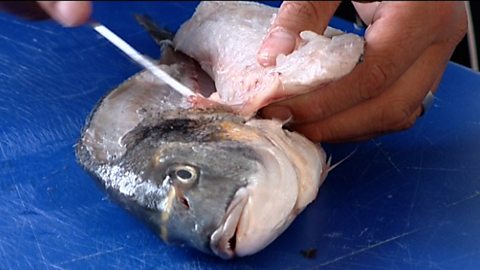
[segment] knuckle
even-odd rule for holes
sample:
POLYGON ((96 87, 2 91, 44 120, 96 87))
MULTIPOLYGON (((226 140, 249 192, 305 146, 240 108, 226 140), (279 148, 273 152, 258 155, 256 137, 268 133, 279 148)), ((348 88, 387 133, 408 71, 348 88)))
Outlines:
POLYGON ((466 35, 468 31, 468 21, 465 13, 464 12, 464 16, 461 17, 456 25, 457 28, 454 30, 454 34, 452 36, 452 43, 456 44, 460 42, 466 35))
POLYGON ((322 130, 318 130, 316 134, 314 139, 319 142, 326 141, 332 141, 338 139, 338 135, 340 135, 333 130, 328 128, 326 128, 322 130))
POLYGON ((436 17, 441 18, 438 23, 439 23, 438 29, 443 29, 440 33, 440 37, 446 38, 447 42, 453 44, 457 44, 464 38, 468 31, 468 22, 466 6, 463 2, 457 2, 454 1, 450 2, 445 2, 438 6, 436 10, 436 17))
POLYGON ((319 96, 314 99, 313 100, 314 103, 312 104, 314 108, 316 117, 321 119, 326 117, 334 110, 329 102, 325 102, 325 99, 321 98, 321 96, 319 96))
POLYGON ((308 30, 315 31, 316 23, 319 18, 319 12, 317 7, 315 3, 310 1, 284 1, 281 6, 279 13, 278 22, 284 26, 287 26, 291 30, 297 32, 308 30))
POLYGON ((359 92, 360 98, 363 100, 367 100, 379 95, 383 90, 386 86, 388 80, 391 75, 395 65, 387 60, 382 63, 373 63, 368 69, 365 75, 366 76, 362 76, 359 92))
POLYGON ((411 114, 401 122, 399 126, 397 126, 397 130, 407 130, 411 128, 415 125, 417 118, 412 114, 411 114))
POLYGON ((414 125, 416 121, 416 117, 414 114, 414 112, 407 102, 403 100, 396 100, 398 101, 393 101, 384 106, 381 111, 379 131, 384 132, 390 132, 395 131, 406 130, 410 128, 414 125))
POLYGON ((315 141, 329 141, 335 139, 339 134, 332 125, 316 125, 311 135, 311 139, 315 141))
POLYGON ((281 6, 281 13, 290 16, 307 16, 310 12, 310 6, 309 2, 295 1, 284 1, 281 6))

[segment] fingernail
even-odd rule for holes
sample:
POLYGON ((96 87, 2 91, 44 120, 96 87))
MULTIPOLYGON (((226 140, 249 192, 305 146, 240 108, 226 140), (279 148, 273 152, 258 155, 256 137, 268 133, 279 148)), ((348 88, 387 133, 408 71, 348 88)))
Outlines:
POLYGON ((295 47, 296 38, 294 34, 282 27, 276 27, 267 35, 258 54, 258 60, 261 65, 266 66, 275 65, 276 57, 280 54, 284 54, 286 55, 292 52, 295 47))
POLYGON ((293 116, 291 112, 288 107, 280 106, 270 106, 262 109, 260 113, 263 118, 272 119, 276 119, 280 121, 284 122, 291 119, 293 116))
POLYGON ((82 1, 58 1, 55 6, 55 9, 57 13, 57 18, 63 26, 68 27, 76 26, 82 23, 86 20, 89 15, 90 11, 88 6, 89 5, 82 1))

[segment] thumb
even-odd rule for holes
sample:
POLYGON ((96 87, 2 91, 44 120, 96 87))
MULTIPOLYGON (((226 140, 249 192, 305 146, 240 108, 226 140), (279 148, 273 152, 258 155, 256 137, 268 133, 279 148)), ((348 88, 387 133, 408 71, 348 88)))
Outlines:
POLYGON ((322 34, 326 28, 331 18, 340 4, 340 1, 283 1, 279 9, 278 13, 261 45, 260 49, 257 55, 257 59, 260 64, 264 66, 274 65, 277 55, 282 54, 286 55, 292 52, 296 47, 299 37, 299 33, 306 30, 312 31, 318 34, 322 34))
POLYGON ((78 26, 86 22, 89 18, 92 12, 92 5, 90 1, 38 1, 38 3, 43 9, 47 13, 55 20, 61 24, 68 27, 78 26))

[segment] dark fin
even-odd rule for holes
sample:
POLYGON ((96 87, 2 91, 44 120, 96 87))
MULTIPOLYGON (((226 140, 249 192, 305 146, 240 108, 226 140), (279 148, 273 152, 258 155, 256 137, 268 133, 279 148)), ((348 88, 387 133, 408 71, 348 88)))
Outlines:
POLYGON ((174 33, 166 29, 159 26, 155 23, 153 19, 146 15, 135 14, 135 17, 137 21, 150 35, 154 40, 161 48, 161 58, 158 63, 168 65, 174 64, 179 61, 178 57, 181 57, 175 51, 172 45, 172 41, 174 37, 174 33))
POLYGON ((155 41, 155 42, 161 46, 163 46, 165 42, 165 41, 169 41, 173 40, 174 35, 175 34, 171 32, 164 28, 159 27, 149 16, 145 15, 136 14, 135 17, 137 21, 152 37, 155 41))

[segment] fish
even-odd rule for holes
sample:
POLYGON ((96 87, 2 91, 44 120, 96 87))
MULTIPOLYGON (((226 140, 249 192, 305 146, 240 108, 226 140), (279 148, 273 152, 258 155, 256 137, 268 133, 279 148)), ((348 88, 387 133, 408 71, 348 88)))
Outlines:
MULTIPOLYGON (((184 29, 191 28, 191 21, 199 23, 197 15, 213 5, 208 2, 201 2, 193 16, 174 34, 159 27, 148 17, 138 16, 139 23, 150 33, 161 49, 161 57, 154 62, 164 71, 200 95, 203 99, 182 96, 147 70, 143 70, 131 76, 99 100, 87 118, 75 148, 76 160, 96 181, 109 197, 130 213, 142 220, 167 244, 182 246, 225 259, 252 255, 264 249, 286 230, 293 221, 315 198, 331 167, 330 161, 320 144, 314 143, 299 133, 285 129, 282 121, 275 119, 260 119, 254 113, 260 103, 253 104, 253 97, 260 99, 263 94, 258 92, 240 101, 242 95, 232 99, 227 97, 228 80, 221 76, 220 58, 210 67, 204 58, 185 47, 187 43, 194 44, 198 37, 184 29), (189 43, 184 35, 191 36, 189 43)), ((265 5, 237 2, 229 3, 214 3, 227 9, 217 8, 218 12, 227 15, 234 6, 241 15, 244 8, 254 10, 249 19, 259 17, 267 23, 266 16, 275 10, 265 5)), ((226 51, 234 40, 223 40, 226 51)), ((263 71, 247 70, 246 72, 263 74, 263 71)), ((215 33, 204 37, 217 39, 215 33)), ((198 46, 204 56, 205 48, 198 46)), ((269 88, 273 93, 279 89, 269 88)), ((262 105, 270 102, 264 99, 262 105)), ((214 51, 220 48, 209 47, 214 51)))
POLYGON ((362 59, 365 42, 364 38, 356 34, 343 32, 332 27, 327 27, 322 35, 307 30, 299 33, 300 41, 298 47, 289 55, 280 54, 276 59, 276 65, 268 67, 261 66, 256 59, 256 55, 265 36, 277 13, 278 9, 267 5, 255 2, 233 1, 202 1, 197 7, 193 16, 182 25, 173 39, 174 47, 198 61, 203 69, 214 79, 216 90, 210 98, 211 99, 231 107, 238 113, 247 117, 253 115, 261 108, 276 101, 299 95, 321 87, 350 73, 353 69, 362 59))

